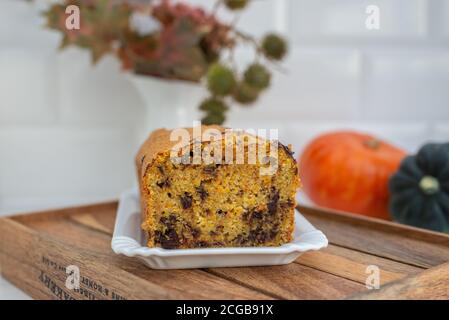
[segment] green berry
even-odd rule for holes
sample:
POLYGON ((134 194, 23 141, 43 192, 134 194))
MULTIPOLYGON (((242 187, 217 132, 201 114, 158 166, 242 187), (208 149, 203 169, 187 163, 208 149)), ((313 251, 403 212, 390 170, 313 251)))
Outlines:
POLYGON ((247 6, 248 2, 248 0, 225 0, 225 4, 228 9, 233 10, 239 10, 243 9, 247 6))
POLYGON ((281 37, 277 35, 273 34, 268 34, 270 35, 265 36, 262 42, 262 48, 265 55, 269 58, 277 60, 281 60, 286 54, 288 49, 287 46, 287 42, 281 37))
POLYGON ((255 63, 248 67, 244 74, 244 79, 246 83, 255 88, 261 90, 265 89, 270 85, 271 75, 267 69, 263 66, 263 65, 255 63))
POLYGON ((209 68, 207 75, 207 82, 209 90, 212 94, 219 96, 225 96, 229 94, 233 91, 236 82, 233 71, 227 67, 221 64, 217 63, 209 68))
POLYGON ((202 102, 200 106, 200 110, 210 113, 221 114, 227 111, 229 108, 226 104, 226 103, 219 99, 213 98, 209 98, 202 102))
POLYGON ((207 125, 215 125, 213 124, 219 125, 223 124, 225 120, 225 115, 223 114, 216 114, 212 113, 207 115, 202 119, 202 124, 207 125))
POLYGON ((257 100, 257 99, 259 95, 259 90, 245 82, 240 82, 235 89, 233 94, 234 100, 242 104, 250 104, 257 100))

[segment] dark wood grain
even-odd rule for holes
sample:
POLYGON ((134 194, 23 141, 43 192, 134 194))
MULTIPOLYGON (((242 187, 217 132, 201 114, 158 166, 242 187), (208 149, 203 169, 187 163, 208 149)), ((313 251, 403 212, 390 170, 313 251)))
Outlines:
POLYGON ((374 290, 361 294, 353 296, 352 299, 364 299, 368 300, 377 299, 395 299, 415 299, 438 300, 445 300, 449 299, 449 263, 430 269, 396 282, 391 283, 382 287, 378 290, 374 290))
POLYGON ((324 250, 319 252, 309 252, 298 258, 296 263, 302 265, 353 281, 365 285, 368 274, 367 271, 368 266, 374 265, 379 267, 380 271, 380 282, 383 284, 405 277, 414 272, 393 271, 392 264, 399 264, 389 260, 373 259, 368 263, 354 260, 346 257, 337 255, 327 250, 324 250))
POLYGON ((343 213, 326 211, 304 207, 300 207, 301 213, 313 224, 327 235, 330 243, 354 250, 420 267, 427 268, 439 265, 449 261, 449 236, 438 233, 400 225, 394 223, 343 213))
MULTIPOLYGON (((14 271, 6 261, 10 256, 21 264, 29 282, 26 287, 33 286, 37 291, 26 291, 34 298, 47 298, 47 296, 41 296, 42 284, 39 279, 41 272, 45 272, 58 287, 65 291, 64 286, 67 276, 63 270, 53 268, 46 265, 44 259, 53 262, 58 266, 77 265, 80 269, 81 275, 106 287, 109 292, 115 292, 118 296, 130 299, 271 299, 271 297, 200 270, 175 270, 168 272, 152 270, 145 267, 137 260, 117 256, 105 245, 111 240, 107 236, 97 232, 89 235, 88 240, 95 240, 90 244, 86 241, 76 241, 84 238, 91 230, 74 225, 69 228, 67 219, 64 223, 57 223, 60 232, 50 236, 49 232, 38 232, 9 219, 2 219, 0 223, 0 233, 2 237, 0 248, 2 255, 2 267, 5 277, 15 279, 17 285, 17 276, 11 275, 14 271), (62 234, 68 235, 65 239, 60 238, 62 234), (100 249, 95 247, 102 243, 100 249), (20 237, 16 236, 20 231, 20 237), (72 238, 76 234, 76 239, 72 238)), ((81 294, 74 292, 69 292, 77 299, 85 297, 81 294)), ((34 221, 42 230, 44 223, 40 219, 34 221)), ((96 294, 96 298, 112 298, 103 294, 96 294)), ((50 220, 52 225, 55 220, 50 220)))
MULTIPOLYGON (((316 270, 303 266, 292 264, 287 266, 254 268, 257 272, 251 272, 252 268, 234 268, 212 269, 203 271, 237 283, 276 298, 289 299, 309 299, 321 297, 336 299, 365 288, 351 281, 328 274, 324 274, 316 270), (303 290, 310 287, 314 289, 308 290, 303 290)), ((51 235, 55 237, 74 244, 80 250, 88 250, 95 254, 110 251, 110 236, 103 233, 102 227, 96 235, 95 228, 98 222, 93 222, 93 218, 84 219, 62 218, 49 221, 33 221, 33 228, 46 235, 51 235)), ((166 286, 170 286, 173 282, 176 286, 177 281, 181 281, 182 277, 191 277, 187 275, 193 272, 197 274, 198 270, 173 271, 154 271, 141 273, 141 265, 132 265, 125 263, 121 267, 154 282, 164 281, 166 286), (176 277, 179 272, 180 278, 176 277)))
POLYGON ((342 213, 332 213, 321 210, 301 207, 301 211, 313 224, 326 233, 331 243, 327 249, 317 252, 308 252, 289 265, 283 266, 240 268, 218 268, 199 270, 151 270, 135 259, 115 255, 111 250, 110 245, 115 219, 116 201, 102 204, 48 211, 0 219, 0 259, 3 275, 13 283, 35 298, 52 299, 70 298, 81 299, 91 298, 102 299, 122 298, 133 299, 335 299, 351 297, 363 299, 388 298, 421 298, 446 297, 446 287, 449 277, 444 266, 432 268, 449 260, 449 237, 439 234, 342 213), (53 266, 64 267, 71 264, 78 265, 83 276, 87 279, 82 292, 67 292, 64 285, 67 276, 64 270, 53 266), (377 265, 381 272, 381 291, 368 291, 365 285, 368 265, 377 265), (91 288, 93 280, 100 287, 108 289, 108 294, 91 288))
POLYGON ((226 278, 253 288, 265 293, 269 293, 273 294, 277 297, 285 299, 340 299, 356 292, 366 291, 366 287, 356 282, 308 267, 293 263, 288 265, 283 266, 242 268, 219 268, 209 270, 214 274, 220 275, 226 278))

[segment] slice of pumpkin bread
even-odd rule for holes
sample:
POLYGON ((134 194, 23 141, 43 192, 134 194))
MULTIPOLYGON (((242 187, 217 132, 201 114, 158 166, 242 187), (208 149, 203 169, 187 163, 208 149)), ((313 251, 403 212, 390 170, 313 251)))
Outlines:
MULTIPOLYGON (((136 158, 142 208, 142 228, 148 235, 148 247, 160 247, 168 249, 185 248, 220 247, 280 246, 293 240, 295 196, 299 183, 298 169, 290 149, 277 142, 259 139, 257 150, 267 150, 275 144, 277 157, 270 156, 252 158, 254 144, 247 138, 251 135, 233 132, 229 135, 225 135, 225 129, 217 126, 202 126, 201 131, 212 129, 219 133, 211 139, 191 139, 182 145, 184 152, 173 149, 180 140, 170 141, 171 131, 161 129, 153 132, 141 148, 136 158), (194 151, 200 150, 202 155, 209 154, 215 158, 206 161, 203 155, 199 162, 194 151), (238 152, 243 153, 244 163, 237 162, 238 152)), ((187 128, 187 132, 192 136, 194 128, 187 128)))

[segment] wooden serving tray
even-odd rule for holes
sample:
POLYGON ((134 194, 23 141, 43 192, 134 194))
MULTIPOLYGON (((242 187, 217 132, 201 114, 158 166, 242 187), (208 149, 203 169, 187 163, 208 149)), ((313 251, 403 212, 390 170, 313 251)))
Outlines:
POLYGON ((0 219, 0 265, 3 276, 34 298, 41 299, 341 299, 345 298, 364 299, 401 299, 405 298, 426 299, 449 299, 449 264, 445 264, 449 259, 449 236, 348 214, 301 207, 299 209, 308 220, 328 236, 330 244, 327 249, 317 252, 306 253, 293 263, 287 266, 185 270, 151 270, 135 259, 116 255, 111 251, 110 244, 115 218, 117 202, 101 204, 23 215, 0 219), (79 290, 68 290, 65 285, 67 276, 65 267, 76 264, 80 270, 81 285, 79 290), (371 291, 366 287, 367 269, 371 265, 379 266, 381 289, 371 291))

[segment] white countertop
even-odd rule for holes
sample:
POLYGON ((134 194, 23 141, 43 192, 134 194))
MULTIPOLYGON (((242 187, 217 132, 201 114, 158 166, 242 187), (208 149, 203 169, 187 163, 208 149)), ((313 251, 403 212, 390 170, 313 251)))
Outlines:
POLYGON ((32 298, 13 285, 2 277, 0 275, 0 300, 28 300, 32 298))

